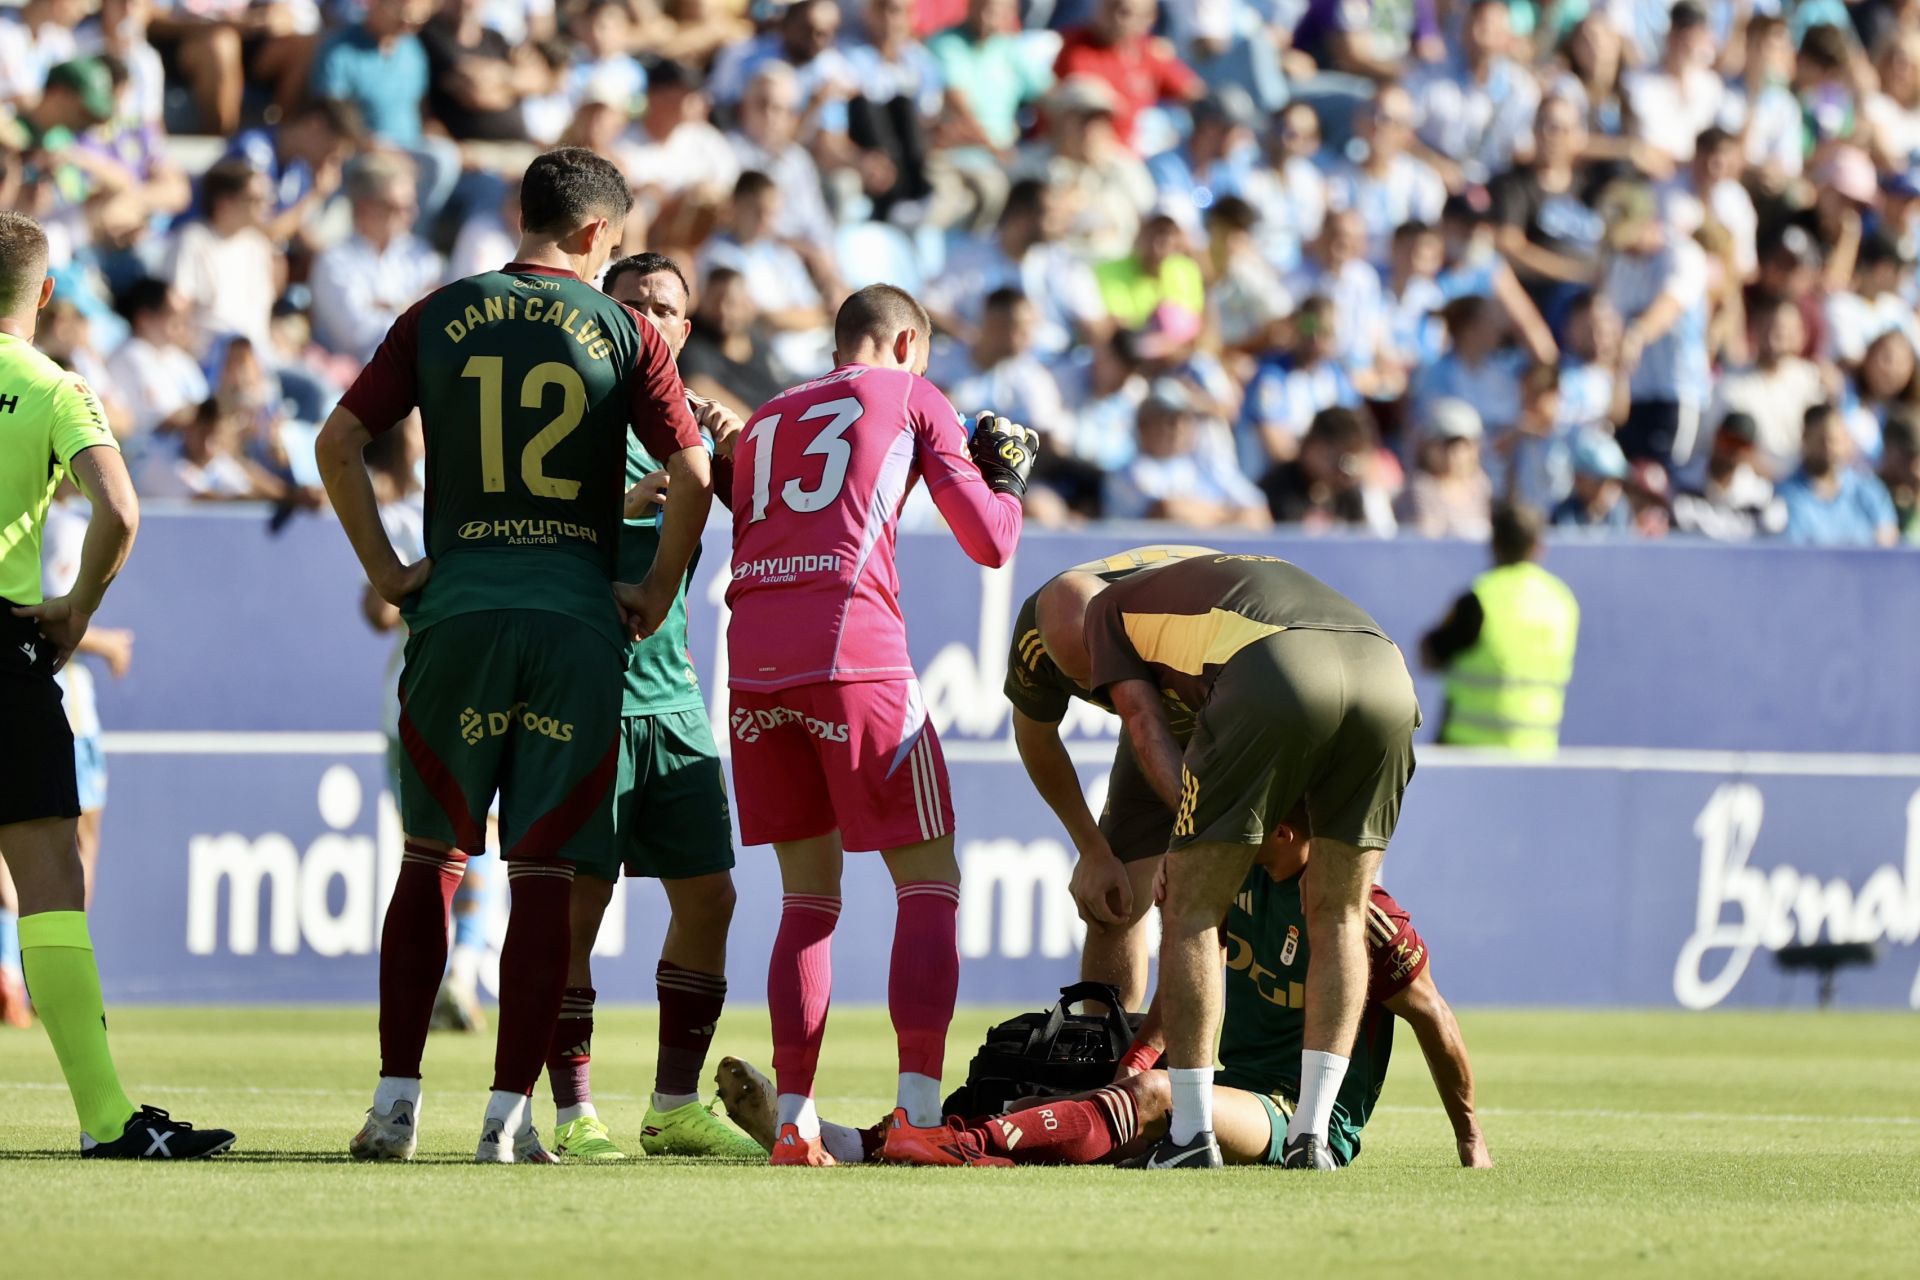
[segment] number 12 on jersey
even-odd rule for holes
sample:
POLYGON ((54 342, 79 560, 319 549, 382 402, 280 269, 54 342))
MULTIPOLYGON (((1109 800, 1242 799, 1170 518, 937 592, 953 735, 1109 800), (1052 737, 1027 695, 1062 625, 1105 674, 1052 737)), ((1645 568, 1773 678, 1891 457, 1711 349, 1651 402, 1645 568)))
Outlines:
MULTIPOLYGON (((801 452, 801 456, 821 456, 824 460, 819 482, 810 490, 797 478, 787 479, 780 491, 780 500, 794 513, 814 513, 832 504, 843 490, 853 448, 843 436, 863 414, 864 406, 857 398, 847 397, 817 404, 799 416, 798 421, 803 423, 824 418, 828 420, 801 452)), ((752 508, 749 523, 765 519, 772 499, 774 441, 781 424, 781 414, 770 414, 755 423, 747 438, 754 447, 752 508)))
MULTIPOLYGON (((587 391, 579 372, 568 364, 550 361, 536 365, 527 374, 521 386, 520 407, 530 410, 542 409, 549 387, 558 385, 563 393, 560 413, 526 443, 521 456, 520 476, 527 490, 536 496, 572 500, 578 496, 581 481, 548 476, 544 468, 545 457, 580 425, 587 409, 587 391)), ((503 357, 475 355, 468 360, 460 376, 478 381, 483 492, 496 493, 505 491, 503 357)))

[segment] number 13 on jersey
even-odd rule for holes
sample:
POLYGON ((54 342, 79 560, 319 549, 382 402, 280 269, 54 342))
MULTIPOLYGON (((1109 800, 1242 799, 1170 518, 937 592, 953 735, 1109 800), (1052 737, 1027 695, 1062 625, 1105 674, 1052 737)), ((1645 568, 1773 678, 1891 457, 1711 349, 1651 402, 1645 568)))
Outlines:
MULTIPOLYGON (((858 398, 846 397, 813 405, 798 417, 797 423, 804 424, 825 419, 798 457, 819 456, 823 461, 818 482, 809 489, 799 477, 787 478, 778 493, 782 504, 795 513, 813 513, 828 507, 838 498, 845 483, 853 447, 844 437, 865 410, 858 398)), ((774 495, 774 448, 783 415, 771 413, 754 424, 746 437, 754 450, 752 471, 753 493, 749 523, 765 520, 774 495)))

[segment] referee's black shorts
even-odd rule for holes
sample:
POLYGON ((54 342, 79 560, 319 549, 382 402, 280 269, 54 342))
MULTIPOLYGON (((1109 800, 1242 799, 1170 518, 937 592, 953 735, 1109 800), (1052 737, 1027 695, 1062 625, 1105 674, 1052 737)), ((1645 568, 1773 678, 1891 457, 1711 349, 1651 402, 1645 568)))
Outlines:
POLYGON ((35 820, 77 817, 80 812, 72 732, 63 705, 62 692, 52 673, 54 650, 31 621, 13 616, 13 603, 0 597, 0 826, 35 820))

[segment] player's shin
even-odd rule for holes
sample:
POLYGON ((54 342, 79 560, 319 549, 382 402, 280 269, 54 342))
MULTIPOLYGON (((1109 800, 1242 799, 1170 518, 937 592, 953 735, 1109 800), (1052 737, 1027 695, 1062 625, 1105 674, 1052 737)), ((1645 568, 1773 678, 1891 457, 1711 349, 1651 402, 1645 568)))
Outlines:
POLYGON ((958 886, 940 881, 912 881, 896 886, 898 908, 889 979, 889 1008, 897 1035, 899 1070, 897 1103, 914 1127, 934 1126, 942 1122, 940 1080, 947 1034, 956 1001, 959 970, 957 943, 958 886))
POLYGON ((380 1010, 381 1076, 386 1079, 418 1078, 432 1012, 448 955, 448 924, 452 901, 462 878, 466 856, 457 850, 444 850, 408 840, 383 926, 380 962, 380 1010))
POLYGON ((725 1000, 727 984, 723 975, 685 969, 662 958, 657 967, 656 982, 660 1021, 658 1051, 652 1107, 664 1112, 699 1100, 699 1081, 725 1000))
POLYGON ((842 906, 837 896, 787 893, 769 964, 768 992, 780 1126, 795 1125, 802 1139, 818 1138, 819 1123, 811 1095, 831 994, 831 939, 842 906))
POLYGON ((119 1139, 135 1109, 122 1089, 107 1042, 103 997, 86 919, 82 911, 47 911, 22 916, 19 924, 24 973, 69 1088, 83 1133, 100 1143, 119 1139))
POLYGON ((570 938, 569 898, 573 871, 570 865, 559 860, 529 859, 508 864, 511 901, 507 935, 503 949, 499 1023, 493 1089, 498 1093, 531 1094, 552 1043, 567 979, 570 938))
POLYGON ((547 1060, 547 1072, 556 1112, 556 1126, 563 1126, 574 1120, 595 1115, 590 1084, 591 1043, 593 1034, 595 990, 591 987, 569 986, 563 990, 561 1006, 547 1060))
POLYGON ((1082 1100, 1062 1099, 988 1120, 975 1127, 981 1132, 988 1150, 1023 1164, 1084 1164, 1096 1162, 1136 1138, 1141 1122, 1134 1095, 1126 1088, 1111 1085, 1082 1100))

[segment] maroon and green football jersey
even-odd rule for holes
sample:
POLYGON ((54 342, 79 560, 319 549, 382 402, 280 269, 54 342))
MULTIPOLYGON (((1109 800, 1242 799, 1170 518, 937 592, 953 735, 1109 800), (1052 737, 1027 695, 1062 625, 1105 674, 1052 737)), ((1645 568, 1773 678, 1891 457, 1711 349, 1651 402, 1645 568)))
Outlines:
POLYGON ((441 287, 401 316, 341 403, 376 435, 420 407, 426 442, 425 541, 435 567, 427 586, 403 609, 415 634, 448 617, 482 610, 536 608, 575 616, 621 647, 626 643, 609 589, 616 566, 629 427, 647 452, 660 459, 702 443, 670 351, 651 324, 565 270, 517 263, 441 287))

